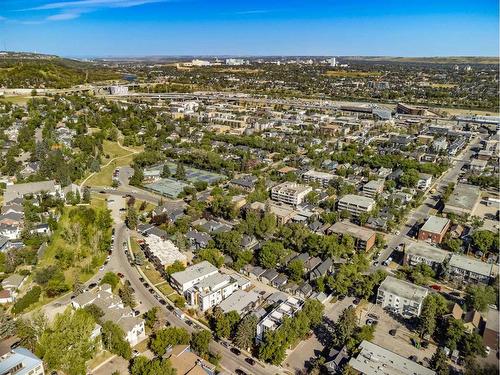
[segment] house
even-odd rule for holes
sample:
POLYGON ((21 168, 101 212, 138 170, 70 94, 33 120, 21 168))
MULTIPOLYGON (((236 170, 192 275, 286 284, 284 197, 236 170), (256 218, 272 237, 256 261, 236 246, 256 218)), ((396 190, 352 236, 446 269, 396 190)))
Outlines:
POLYGON ((488 162, 487 160, 477 159, 472 159, 469 163, 469 169, 472 171, 476 172, 480 172, 486 169, 488 162))
POLYGON ((102 285, 76 296, 71 303, 74 309, 81 308, 93 304, 99 307, 104 312, 104 316, 100 319, 103 321, 111 321, 119 326, 125 334, 125 338, 131 345, 135 345, 139 342, 146 338, 144 320, 135 316, 133 311, 129 306, 124 306, 122 301, 117 295, 113 294, 110 284, 102 284, 102 285))
POLYGON ((419 316, 422 308, 423 302, 428 293, 428 289, 403 280, 400 280, 389 275, 381 284, 378 289, 377 296, 377 304, 380 304, 383 308, 387 308, 405 317, 412 317, 419 316))
POLYGON ((186 233, 186 238, 189 243, 192 250, 197 250, 205 248, 209 245, 209 243, 212 239, 213 238, 209 234, 204 232, 200 232, 196 230, 191 230, 186 233))
POLYGON ((416 187, 421 190, 426 190, 429 188, 430 188, 432 181, 432 175, 423 173, 421 173, 420 172, 419 177, 416 187))
POLYGON ((245 175, 234 179, 229 182, 229 185, 235 188, 241 189, 247 192, 251 192, 255 189, 255 185, 258 180, 259 179, 255 176, 249 175, 245 175))
POLYGON ((27 349, 22 347, 17 347, 4 352, 0 352, 0 374, 4 375, 45 375, 43 361, 40 359, 27 349))
POLYGON ((409 242, 405 243, 404 250, 404 264, 412 266, 415 266, 419 264, 425 264, 431 267, 436 270, 450 257, 450 253, 444 250, 431 246, 424 242, 409 242))
POLYGON ((337 374, 341 373, 343 368, 350 358, 346 345, 341 350, 339 350, 332 348, 330 351, 328 356, 331 360, 325 363, 324 366, 329 374, 337 374))
POLYGON ((489 284, 494 277, 493 271, 494 265, 492 264, 483 262, 467 256, 457 254, 453 254, 448 264, 449 276, 451 278, 463 282, 475 282, 489 284))
POLYGON ((8 277, 3 280, 2 279, 1 285, 3 289, 7 289, 15 292, 16 291, 20 289, 23 285, 25 280, 26 280, 26 276, 17 274, 13 274, 8 277))
POLYGON ((356 249, 359 251, 368 252, 375 244, 376 236, 376 232, 370 229, 361 227, 357 225, 351 223, 347 221, 339 221, 326 230, 328 234, 335 234, 340 236, 347 235, 351 236, 354 240, 356 249))
POLYGON ((273 280, 277 277, 278 277, 279 273, 274 269, 269 269, 260 275, 260 281, 266 284, 270 285, 273 280))
POLYGON ((21 234, 21 227, 22 226, 18 225, 0 224, 0 236, 2 236, 8 239, 13 240, 19 238, 21 234))
POLYGON ((4 289, 0 290, 0 304, 13 303, 15 302, 15 292, 12 291, 8 289, 4 289))
POLYGON ((436 372, 425 367, 407 358, 386 349, 369 341, 363 340, 360 344, 353 357, 349 360, 348 365, 361 375, 387 375, 391 374, 410 375, 436 375, 436 372))
POLYGON ((216 274, 220 271, 208 261, 203 261, 188 267, 182 271, 174 273, 170 276, 171 283, 174 288, 181 294, 183 294, 189 289, 204 279, 216 274))
POLYGON ((464 326, 467 332, 470 333, 478 333, 482 324, 483 320, 481 314, 476 310, 472 310, 467 312, 466 312, 463 317, 464 326))
POLYGON ((445 235, 450 226, 451 222, 449 219, 435 216, 430 216, 425 223, 421 229, 419 230, 418 237, 419 240, 426 241, 439 244, 442 242, 445 235))
POLYGON ((280 202, 294 206, 300 205, 304 200, 307 194, 312 191, 312 188, 309 186, 299 184, 291 182, 284 182, 280 184, 275 186, 271 190, 271 198, 272 200, 280 202))
POLYGON ((310 257, 309 259, 305 261, 303 265, 304 269, 305 272, 308 273, 312 271, 318 266, 321 264, 321 259, 318 257, 310 257))
POLYGON ((279 274, 276 278, 275 277, 271 283, 271 285, 275 288, 280 289, 287 284, 288 280, 288 278, 287 276, 283 274, 279 274))
POLYGON ((247 291, 239 289, 232 294, 220 303, 217 307, 221 308, 224 313, 227 313, 231 311, 235 311, 241 316, 245 315, 249 312, 254 310, 257 306, 260 299, 260 295, 253 291, 247 291))
POLYGON ((310 283, 306 282, 305 282, 297 289, 296 294, 296 295, 300 297, 305 299, 309 297, 312 293, 313 292, 313 288, 310 283))
POLYGON ((167 222, 175 222, 179 219, 185 216, 184 212, 186 205, 184 202, 167 202, 155 208, 152 213, 153 218, 160 216, 164 216, 167 222))
POLYGON ((362 213, 366 213, 371 211, 375 206, 375 202, 372 198, 351 194, 347 194, 338 201, 338 210, 341 211, 345 210, 349 212, 353 217, 358 217, 362 213))
POLYGON ((320 264, 313 270, 310 272, 309 276, 309 280, 311 281, 315 280, 320 277, 325 276, 326 276, 332 271, 333 267, 333 262, 331 258, 328 258, 320 264))
POLYGON ((177 345, 168 348, 163 358, 168 358, 172 367, 177 375, 216 375, 216 366, 206 361, 194 353, 191 349, 189 345, 177 345))

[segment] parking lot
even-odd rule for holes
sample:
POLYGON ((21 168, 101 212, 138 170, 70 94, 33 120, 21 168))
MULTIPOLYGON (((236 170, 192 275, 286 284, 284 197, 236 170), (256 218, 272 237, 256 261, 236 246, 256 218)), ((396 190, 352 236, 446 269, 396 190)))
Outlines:
POLYGON ((484 219, 484 224, 482 229, 487 229, 496 232, 500 228, 500 224, 496 219, 496 214, 500 207, 498 204, 487 205, 485 200, 481 200, 481 201, 477 206, 471 215, 477 216, 484 219))
POLYGON ((360 313, 360 323, 365 324, 366 320, 370 318, 367 314, 376 315, 378 323, 375 332, 373 342, 404 357, 416 356, 419 362, 424 361, 424 358, 430 359, 437 348, 430 343, 427 349, 423 348, 417 349, 411 342, 411 338, 418 338, 418 335, 409 331, 406 327, 393 318, 379 306, 374 304, 368 303, 360 313), (395 336, 393 336, 388 332, 392 330, 396 330, 395 336))

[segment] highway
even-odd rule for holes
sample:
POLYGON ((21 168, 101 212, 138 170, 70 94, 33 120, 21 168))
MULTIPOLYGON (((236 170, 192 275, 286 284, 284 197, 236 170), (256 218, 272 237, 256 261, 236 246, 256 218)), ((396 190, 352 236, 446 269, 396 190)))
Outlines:
POLYGON ((372 267, 372 270, 378 268, 384 269, 381 265, 390 255, 396 246, 403 242, 407 237, 408 233, 416 223, 426 219, 429 215, 432 209, 438 203, 438 199, 434 199, 434 195, 438 195, 449 183, 457 183, 460 172, 462 168, 470 158, 473 153, 472 149, 479 145, 480 139, 474 138, 469 144, 453 161, 452 165, 443 175, 438 178, 428 190, 424 196, 424 200, 422 204, 410 212, 405 225, 400 228, 400 233, 394 236, 388 235, 388 237, 392 236, 387 243, 388 247, 382 251, 378 258, 379 264, 377 267, 372 267), (435 194, 433 195, 429 193, 435 188, 435 194))

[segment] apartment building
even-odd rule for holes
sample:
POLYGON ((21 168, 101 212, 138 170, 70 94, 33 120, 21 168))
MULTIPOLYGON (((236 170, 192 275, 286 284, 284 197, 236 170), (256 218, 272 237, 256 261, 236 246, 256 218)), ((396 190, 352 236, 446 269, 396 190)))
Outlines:
POLYGON ((257 325, 256 332, 256 342, 259 343, 263 342, 265 332, 269 330, 275 331, 282 323, 284 317, 293 317, 297 312, 301 310, 304 302, 300 299, 290 296, 284 301, 282 301, 279 305, 266 315, 264 317, 257 325))
POLYGON ((418 235, 418 239, 423 241, 427 241, 433 243, 439 244, 442 242, 445 235, 451 224, 451 222, 449 219, 435 216, 430 216, 422 227, 419 231, 418 235))
POLYGON ((200 281, 184 293, 187 303, 192 306, 196 306, 203 312, 216 306, 235 292, 239 287, 237 280, 228 275, 217 273, 200 281))
POLYGON ((379 287, 377 295, 377 304, 380 304, 384 308, 388 308, 405 317, 410 317, 419 316, 422 308, 423 302, 428 293, 427 289, 403 280, 400 280, 389 275, 381 284, 379 287))
POLYGON ((354 240, 356 249, 359 251, 369 251, 375 244, 376 232, 372 230, 358 226, 347 221, 334 223, 331 227, 327 229, 327 234, 336 234, 340 236, 347 235, 351 236, 354 240))
POLYGON ((351 194, 347 194, 338 201, 338 210, 341 211, 346 210, 354 217, 358 217, 362 213, 371 211, 375 205, 375 201, 371 198, 363 196, 351 194))
POLYGON ((312 191, 312 187, 308 186, 290 182, 285 182, 273 187, 271 190, 271 196, 272 200, 280 202, 294 206, 300 205, 304 200, 307 194, 312 191))
POLYGON ((170 276, 170 280, 172 285, 180 294, 184 294, 187 290, 191 288, 202 280, 218 273, 218 269, 206 260, 186 268, 184 271, 174 273, 170 276))
POLYGON ((404 255, 404 263, 411 266, 416 266, 419 264, 425 264, 431 267, 436 270, 439 266, 443 264, 446 259, 450 256, 450 252, 443 250, 439 249, 428 244, 423 242, 411 242, 405 244, 404 255))
POLYGON ((478 282, 488 284, 494 277, 494 269, 495 265, 483 262, 467 256, 455 254, 453 254, 448 264, 449 276, 460 281, 471 282, 478 282))
POLYGON ((320 184, 323 188, 328 186, 330 181, 336 177, 332 173, 321 172, 313 170, 309 170, 302 175, 303 180, 308 183, 313 182, 320 184))
POLYGON ((384 185, 384 180, 372 180, 368 182, 363 186, 363 195, 370 198, 375 198, 379 193, 380 195, 383 191, 384 185))
POLYGON ((22 347, 19 347, 8 350, 7 352, 0 352, 0 374, 4 375, 44 375, 44 368, 42 360, 27 349, 22 347))
POLYGON ((419 179, 417 183, 417 189, 423 190, 427 190, 431 185, 432 181, 432 175, 428 174, 420 173, 419 175, 419 179))

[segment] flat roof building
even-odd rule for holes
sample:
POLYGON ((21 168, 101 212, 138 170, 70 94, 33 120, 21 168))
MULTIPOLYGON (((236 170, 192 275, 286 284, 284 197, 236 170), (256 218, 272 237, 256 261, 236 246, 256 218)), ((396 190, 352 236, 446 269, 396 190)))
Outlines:
POLYGON ((176 261, 180 261, 181 263, 186 264, 188 258, 184 254, 180 252, 178 248, 174 245, 172 241, 163 239, 159 237, 155 236, 145 236, 144 240, 147 246, 143 249, 146 255, 157 268, 162 269, 176 261))
POLYGON ((361 251, 368 251, 374 246, 376 237, 376 232, 370 229, 364 228, 346 221, 334 223, 330 228, 327 229, 327 233, 332 234, 336 234, 341 236, 346 234, 350 236, 354 239, 356 248, 361 251))
POLYGON ((294 206, 300 205, 304 200, 307 194, 312 191, 312 188, 309 186, 299 184, 291 182, 285 182, 275 186, 271 190, 271 198, 276 201, 277 201, 294 206))
POLYGON ((302 175, 304 181, 309 182, 315 182, 319 184, 323 187, 327 187, 330 181, 335 178, 335 175, 331 174, 332 173, 321 172, 313 170, 309 170, 302 175))
POLYGON ((451 257, 448 265, 449 269, 449 273, 451 277, 464 281, 489 283, 494 276, 493 271, 494 265, 490 263, 486 263, 467 256, 457 254, 453 254, 451 257))
POLYGON ((419 264, 425 264, 435 269, 445 261, 449 257, 451 253, 447 251, 431 246, 424 242, 405 242, 404 257, 404 262, 411 266, 415 266, 419 264))
POLYGON ((374 198, 379 194, 383 192, 384 184, 384 180, 372 180, 368 182, 363 186, 363 195, 367 197, 374 198))
POLYGON ((206 278, 217 273, 218 273, 218 269, 209 262, 207 261, 203 261, 201 262, 186 268, 184 271, 176 272, 171 275, 171 280, 174 287, 182 294, 197 283, 206 278))
POLYGON ((295 297, 290 296, 284 301, 282 301, 279 305, 266 315, 264 317, 257 325, 256 332, 256 339, 257 343, 261 343, 264 338, 264 333, 269 330, 276 330, 280 326, 282 322, 284 317, 293 317, 296 313, 302 309, 303 301, 295 297))
POLYGON ((220 303, 218 306, 225 313, 232 311, 236 311, 240 316, 244 315, 255 308, 260 298, 259 294, 253 291, 245 291, 241 289, 237 290, 231 295, 220 303))
POLYGON ((348 363, 353 369, 364 375, 436 375, 435 371, 427 368, 413 361, 373 343, 363 340, 358 348, 357 354, 350 359, 348 363))
POLYGON ((30 351, 22 347, 18 347, 13 349, 12 349, 6 353, 1 353, 0 358, 0 374, 13 375, 44 375, 44 368, 42 360, 35 355, 30 351))
POLYGON ((360 213, 370 212, 375 206, 375 201, 371 198, 363 196, 351 194, 348 194, 341 198, 338 203, 338 210, 341 211, 346 210, 351 213, 351 216, 358 217, 360 213))
POLYGON ((429 291, 425 288, 391 276, 389 276, 380 284, 377 295, 377 304, 380 304, 384 308, 388 308, 405 317, 410 317, 419 316, 421 312, 423 302, 429 291))
POLYGON ((418 237, 419 240, 426 241, 434 243, 441 243, 445 235, 451 224, 451 222, 449 219, 435 216, 430 216, 425 223, 421 229, 419 230, 418 237))

